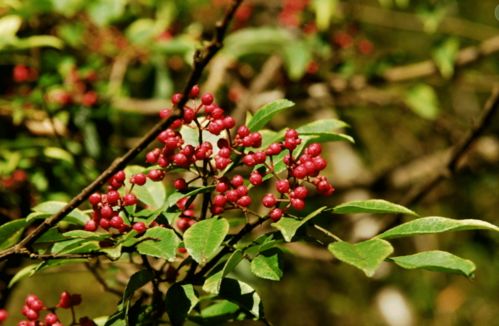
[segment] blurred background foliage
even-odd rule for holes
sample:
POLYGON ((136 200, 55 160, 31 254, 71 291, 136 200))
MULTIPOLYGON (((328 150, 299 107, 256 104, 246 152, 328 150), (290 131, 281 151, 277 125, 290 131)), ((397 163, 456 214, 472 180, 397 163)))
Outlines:
MULTIPOLYGON (((497 1, 443 0, 368 0, 350 1, 328 0, 246 0, 238 12, 224 48, 207 69, 201 85, 202 90, 215 92, 221 105, 242 121, 246 113, 275 98, 285 97, 297 102, 298 109, 272 120, 275 130, 319 119, 338 117, 352 126, 345 131, 356 139, 356 144, 329 144, 329 172, 338 191, 331 200, 336 204, 348 199, 383 198, 401 203, 410 189, 428 179, 439 167, 447 152, 472 127, 494 85, 499 82, 499 12, 497 1)), ((26 216, 33 205, 46 200, 68 200, 138 140, 156 120, 159 110, 170 105, 171 93, 182 89, 190 70, 194 51, 212 35, 214 24, 226 8, 227 0, 0 0, 0 223, 26 216)), ((474 260, 478 268, 474 281, 459 276, 397 270, 395 266, 382 268, 371 280, 347 265, 334 262, 329 254, 311 246, 289 246, 284 281, 276 283, 256 281, 243 266, 238 272, 257 288, 264 300, 268 319, 279 325, 499 325, 499 263, 498 238, 484 232, 467 232, 435 237, 419 237, 412 243, 399 244, 400 252, 441 248, 474 260)), ((457 218, 480 218, 498 225, 499 151, 497 116, 461 163, 459 171, 430 190, 422 200, 410 203, 422 215, 439 215, 457 218)), ((34 291, 48 299, 61 289, 82 292, 87 311, 93 318, 113 311, 114 298, 100 294, 97 286, 87 287, 92 278, 83 269, 62 269, 56 274, 38 275, 9 292, 2 283, 1 305, 18 306, 27 292, 34 291)), ((321 224, 354 241, 370 237, 390 223, 382 217, 357 216, 337 218, 323 217, 321 224)), ((2 279, 7 280, 24 262, 12 260, 0 266, 2 279)), ((117 277, 110 269, 108 277, 117 277)))

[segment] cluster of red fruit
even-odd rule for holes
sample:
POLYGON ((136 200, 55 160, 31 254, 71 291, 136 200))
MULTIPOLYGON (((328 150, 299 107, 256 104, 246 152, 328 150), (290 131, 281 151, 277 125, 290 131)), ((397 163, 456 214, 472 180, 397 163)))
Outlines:
POLYGON ((305 9, 309 2, 309 0, 283 0, 283 6, 281 11, 279 14, 278 19, 281 25, 291 27, 299 27, 301 21, 301 17, 302 13, 305 9))
MULTIPOLYGON (((302 141, 297 131, 292 129, 287 130, 283 141, 273 143, 262 149, 262 135, 258 132, 253 132, 245 125, 239 126, 233 138, 230 131, 236 126, 236 121, 214 102, 214 96, 209 93, 201 95, 197 85, 191 89, 189 96, 191 100, 184 107, 182 117, 173 121, 169 128, 161 132, 156 138, 161 145, 147 152, 145 161, 155 166, 146 173, 141 173, 131 176, 130 181, 131 185, 143 186, 148 178, 152 181, 161 181, 170 169, 183 169, 195 175, 189 180, 180 177, 174 181, 174 187, 180 192, 186 191, 189 184, 198 179, 203 179, 205 185, 215 185, 215 192, 205 209, 209 209, 213 215, 218 215, 229 209, 240 209, 246 212, 253 201, 249 193, 250 188, 261 185, 266 179, 275 178, 278 198, 273 194, 266 194, 262 202, 265 207, 272 208, 267 215, 276 222, 290 207, 299 210, 305 209, 305 199, 308 194, 307 183, 314 185, 319 194, 330 195, 335 190, 324 176, 319 176, 320 171, 324 170, 327 164, 325 159, 321 156, 321 145, 317 143, 309 144, 301 154, 296 150, 302 141), (274 162, 279 154, 288 169, 287 179, 281 179, 274 171, 274 162), (198 142, 194 144, 187 144, 180 129, 183 127, 198 130, 198 142), (252 169, 247 181, 240 173, 229 178, 225 174, 236 166, 245 166, 252 169), (207 140, 207 133, 217 137, 216 145, 207 140), (281 153, 287 149, 287 154, 281 153)), ((95 231, 99 226, 105 229, 113 228, 121 232, 127 232, 130 228, 119 215, 125 206, 137 204, 137 199, 130 189, 126 195, 121 196, 118 190, 123 186, 126 178, 124 171, 120 171, 109 180, 108 191, 104 194, 95 193, 90 196, 89 200, 94 210, 92 218, 84 228, 89 231, 95 231)), ((183 232, 193 225, 197 220, 192 198, 184 197, 176 203, 181 213, 176 222, 177 229, 183 232)), ((148 226, 141 222, 133 223, 133 229, 141 234, 148 226)), ((160 112, 160 118, 166 119, 172 115, 172 109, 165 109, 160 112)), ((177 105, 183 96, 178 93, 172 96, 172 104, 177 105)))
MULTIPOLYGON (((90 231, 95 231, 99 226, 105 230, 112 228, 116 229, 118 232, 123 233, 129 230, 130 226, 124 221, 120 214, 125 206, 132 206, 138 203, 137 197, 131 191, 122 196, 118 190, 123 187, 126 179, 126 175, 124 171, 118 171, 108 182, 108 188, 107 192, 103 194, 97 193, 93 193, 89 198, 89 202, 93 207, 92 218, 84 226, 85 230, 90 231)), ((143 174, 135 174, 130 179, 131 185, 144 185, 147 177, 143 174)), ((132 228, 139 233, 143 233, 146 229, 146 225, 142 222, 137 222, 133 224, 132 228)))
POLYGON ((369 55, 373 53, 375 49, 374 45, 371 41, 366 38, 362 37, 357 37, 356 35, 358 32, 357 28, 352 27, 345 30, 341 30, 334 33, 332 37, 331 41, 333 45, 340 49, 347 49, 351 48, 355 46, 356 50, 363 55, 369 55))
POLYGON ((17 169, 9 176, 4 178, 0 178, 0 185, 1 185, 6 188, 17 188, 28 180, 27 172, 21 169, 17 169))
POLYGON ((90 71, 82 73, 73 68, 65 78, 65 87, 52 88, 47 94, 46 98, 47 102, 60 106, 68 106, 72 104, 80 104, 86 107, 93 107, 98 103, 99 97, 96 91, 91 88, 97 79, 97 75, 95 71, 90 71))
MULTIPOLYGON (((43 301, 38 296, 31 294, 26 297, 21 313, 28 319, 20 321, 17 325, 20 326, 61 326, 63 325, 56 313, 57 308, 69 309, 80 304, 82 300, 80 294, 71 294, 66 291, 61 293, 58 304, 54 307, 46 307, 43 301), (40 320, 42 311, 47 312, 42 320, 40 320)), ((82 317, 79 321, 79 325, 84 326, 94 326, 95 324, 92 320, 87 317, 82 317)), ((0 309, 0 324, 4 322, 8 317, 8 312, 4 309, 0 309)))
POLYGON ((15 64, 12 74, 14 81, 19 83, 33 81, 37 79, 38 75, 38 73, 36 69, 25 65, 20 64, 16 65, 15 64))

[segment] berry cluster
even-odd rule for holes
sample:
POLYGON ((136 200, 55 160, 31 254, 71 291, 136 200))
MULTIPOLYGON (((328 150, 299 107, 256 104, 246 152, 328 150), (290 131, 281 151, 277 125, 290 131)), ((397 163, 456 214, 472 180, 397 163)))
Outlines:
POLYGON ((93 84, 97 81, 97 75, 95 71, 81 72, 75 69, 71 69, 69 73, 65 78, 65 83, 64 87, 56 87, 49 90, 46 96, 47 102, 61 107, 68 106, 72 104, 80 104, 86 107, 94 107, 99 101, 99 97, 97 93, 93 88, 93 84))
POLYGON ((38 73, 36 69, 25 65, 20 64, 16 65, 15 65, 12 72, 12 76, 15 82, 20 83, 24 82, 28 82, 36 80, 38 76, 38 73))
MULTIPOLYGON (((80 294, 71 294, 65 290, 60 296, 59 301, 55 307, 47 307, 41 299, 34 294, 30 294, 26 298, 23 306, 21 312, 27 319, 21 321, 16 325, 21 326, 61 326, 63 325, 56 313, 58 308, 65 309, 73 309, 82 302, 80 294), (43 318, 41 313, 46 312, 43 318)), ((83 317, 79 319, 79 325, 84 326, 92 326, 96 325, 92 320, 87 317, 83 317)), ((8 312, 4 309, 0 309, 0 325, 8 318, 8 312)), ((72 324, 76 324, 74 320, 72 324)))
MULTIPOLYGON (((133 186, 143 186, 148 179, 155 182, 162 181, 170 170, 184 170, 186 176, 192 175, 191 179, 181 177, 174 180, 173 185, 178 192, 186 192, 191 183, 201 179, 204 186, 215 185, 215 191, 202 206, 205 211, 197 214, 194 204, 195 196, 183 198, 176 203, 180 213, 175 223, 176 228, 181 232, 185 231, 200 218, 207 218, 208 210, 214 216, 231 209, 239 209, 246 213, 251 212, 249 206, 256 201, 250 193, 251 188, 259 186, 266 180, 275 179, 276 194, 268 193, 262 198, 262 205, 270 209, 267 215, 274 221, 279 220, 289 208, 300 210, 305 209, 305 200, 309 193, 307 184, 314 186, 318 194, 331 195, 334 189, 324 176, 318 174, 327 167, 326 161, 321 155, 321 145, 317 143, 301 146, 302 140, 295 129, 287 129, 283 140, 262 148, 262 135, 258 132, 253 132, 245 125, 239 126, 233 138, 230 130, 236 127, 236 121, 214 102, 214 96, 209 93, 201 95, 198 85, 191 89, 189 96, 191 100, 184 107, 182 117, 173 121, 171 125, 157 136, 158 146, 146 153, 145 159, 146 163, 153 165, 147 172, 135 174, 128 179, 133 186), (190 144, 185 140, 183 134, 188 127, 198 131, 198 141, 190 144), (287 168, 287 176, 283 179, 276 173, 274 162, 283 161, 287 168), (247 178, 240 174, 228 176, 233 169, 241 166, 251 169, 247 178)), ((95 193, 90 196, 89 201, 93 208, 93 218, 85 226, 86 230, 93 231, 100 227, 106 230, 112 228, 120 232, 126 232, 132 228, 139 233, 144 232, 148 226, 141 222, 134 223, 133 226, 126 224, 120 214, 125 206, 138 204, 138 200, 131 190, 121 192, 126 194, 120 195, 120 189, 124 184, 126 177, 124 171, 120 171, 109 180, 107 192, 103 194, 95 193)), ((172 109, 165 109, 160 112, 160 117, 164 119, 172 115, 172 109)), ((177 93, 172 96, 172 104, 177 105, 183 96, 177 93)))

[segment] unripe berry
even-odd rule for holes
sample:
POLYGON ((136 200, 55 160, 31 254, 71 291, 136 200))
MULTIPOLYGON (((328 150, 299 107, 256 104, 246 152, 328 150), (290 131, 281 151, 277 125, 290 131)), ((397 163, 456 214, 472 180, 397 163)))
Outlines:
POLYGON ((277 222, 283 216, 283 212, 282 209, 278 208, 274 208, 269 214, 269 216, 273 222, 277 222))
POLYGON ((267 194, 263 197, 262 202, 263 205, 268 208, 275 206, 275 205, 277 202, 277 200, 274 195, 269 193, 270 194, 267 194))
POLYGON ((141 234, 145 232, 147 228, 147 227, 144 222, 137 222, 135 223, 134 223, 132 228, 138 233, 141 234))
POLYGON ((187 183, 184 178, 179 178, 174 181, 174 187, 179 191, 183 191, 187 189, 187 183))
POLYGON ((133 175, 130 180, 131 183, 134 184, 138 185, 140 186, 145 184, 146 182, 146 177, 143 173, 139 173, 134 175, 133 175))
POLYGON ((287 193, 289 190, 290 184, 289 186, 289 181, 286 179, 282 180, 280 180, 276 182, 276 190, 280 193, 287 193))
POLYGON ((213 95, 210 93, 206 93, 201 97, 201 101, 204 106, 209 105, 213 103, 214 99, 213 95))
POLYGON ((251 203, 251 198, 249 196, 245 195, 246 196, 243 196, 237 200, 237 204, 240 206, 244 207, 248 207, 251 203))
POLYGON ((262 175, 259 172, 255 171, 251 173, 249 179, 250 183, 255 186, 262 184, 263 180, 263 179, 262 175))
POLYGON ((292 198, 291 201, 291 206, 297 210, 303 210, 305 207, 305 202, 301 199, 296 198, 292 198))
POLYGON ((101 195, 98 193, 93 193, 93 194, 89 196, 89 200, 90 204, 94 206, 101 202, 101 195))
POLYGON ((231 184, 235 187, 237 187, 243 185, 244 181, 244 178, 240 175, 235 175, 231 180, 231 184))

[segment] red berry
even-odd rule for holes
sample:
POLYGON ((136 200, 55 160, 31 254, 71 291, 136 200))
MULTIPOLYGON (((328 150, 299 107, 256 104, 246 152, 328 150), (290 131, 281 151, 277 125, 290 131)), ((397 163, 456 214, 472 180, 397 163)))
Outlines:
POLYGON ((201 97, 201 101, 204 106, 209 105, 213 103, 214 99, 213 95, 210 93, 206 93, 201 97))
POLYGON ((249 196, 245 195, 246 196, 243 196, 237 200, 237 204, 240 206, 244 207, 248 207, 251 203, 251 198, 249 196))
POLYGON ((275 206, 275 205, 277 202, 277 201, 276 197, 272 194, 268 193, 270 194, 267 194, 263 197, 262 202, 263 205, 268 208, 275 206))
POLYGON ((108 203, 112 204, 116 204, 120 198, 120 195, 117 191, 113 190, 112 190, 107 193, 107 199, 108 203))
POLYGON ((190 209, 187 209, 181 214, 186 217, 191 217, 191 218, 195 216, 195 214, 194 210, 190 209))
POLYGON ((244 178, 240 175, 235 175, 231 180, 231 184, 235 187, 237 187, 243 185, 244 181, 244 178))
POLYGON ((110 228, 111 224, 110 226, 110 221, 107 219, 102 219, 100 220, 99 221, 99 226, 106 230, 110 228))
POLYGON ((199 86, 198 85, 194 85, 191 89, 189 95, 191 98, 195 98, 199 96, 200 90, 199 86))
POLYGON ((257 163, 253 154, 248 154, 244 156, 242 160, 243 163, 248 166, 251 167, 255 166, 257 163))
POLYGON ((146 180, 146 176, 142 173, 138 173, 138 174, 133 175, 130 180, 131 183, 134 184, 140 185, 140 186, 145 184, 146 180))
POLYGON ((182 98, 182 94, 180 93, 176 93, 172 96, 171 100, 174 105, 178 104, 182 98))
POLYGON ((9 314, 8 313, 5 309, 0 309, 0 323, 6 320, 7 319, 9 314))
POLYGON ((299 186, 295 188, 293 192, 295 198, 301 199, 305 199, 307 197, 308 193, 308 191, 306 187, 302 186, 299 186))
POLYGON ((228 116, 223 119, 224 128, 225 127, 226 129, 230 129, 234 127, 236 123, 234 118, 228 116))
POLYGON ((90 204, 94 206, 101 202, 101 195, 98 193, 93 193, 93 194, 89 196, 89 200, 90 204))
POLYGON ((216 191, 222 193, 223 193, 229 189, 229 185, 225 182, 220 181, 216 184, 215 189, 216 191))
POLYGON ((132 228, 138 233, 140 234, 145 232, 147 228, 147 227, 144 222, 137 222, 135 223, 134 223, 132 228))
POLYGON ((176 224, 177 228, 182 232, 185 232, 190 226, 190 221, 191 219, 186 217, 182 217, 178 219, 177 218, 176 224))
POLYGON ((26 318, 31 321, 37 320, 39 317, 39 313, 32 309, 28 308, 26 309, 25 309, 23 313, 26 318))
POLYGON ((230 148, 226 147, 224 147, 220 149, 218 153, 219 156, 225 158, 230 158, 230 154, 231 154, 230 148))
POLYGON ((182 191, 187 189, 187 183, 184 178, 179 178, 174 181, 174 186, 178 191, 182 191))
POLYGON ((229 200, 230 202, 234 202, 238 200, 239 196, 237 191, 235 190, 228 190, 225 195, 228 201, 229 200))
POLYGON ((85 93, 84 93, 81 100, 82 105, 89 107, 90 107, 94 106, 97 102, 98 100, 98 96, 96 92, 94 91, 89 91, 85 93))
POLYGON ((161 170, 154 169, 154 170, 149 171, 147 175, 152 181, 161 181, 164 177, 165 175, 163 171, 161 170))
POLYGON ((252 145, 250 146, 257 148, 261 146, 262 141, 262 137, 260 133, 256 132, 255 133, 251 133, 249 137, 250 137, 252 145))
POLYGON ((319 156, 316 157, 314 157, 313 162, 316 169, 316 170, 320 171, 327 167, 327 161, 323 158, 319 156))
POLYGON ((124 171, 123 170, 117 171, 113 177, 113 178, 120 182, 124 182, 126 178, 126 175, 124 171))
POLYGON ((35 295, 35 294, 31 294, 27 296, 25 300, 25 304, 28 305, 35 301, 38 301, 39 300, 38 296, 35 295))
POLYGON ((224 195, 220 195, 220 194, 214 197, 213 204, 216 206, 218 206, 223 207, 226 203, 227 199, 224 195))
POLYGON ((110 222, 110 226, 116 229, 120 229, 123 226, 124 222, 122 218, 118 215, 114 215, 111 219, 110 222))
POLYGON ((185 123, 187 124, 193 121, 194 120, 196 115, 194 110, 189 108, 184 108, 183 113, 183 118, 185 123))
POLYGON ((97 230, 97 225, 96 221, 92 220, 90 220, 86 222, 84 226, 84 230, 92 232, 97 230))
POLYGON ((266 153, 268 155, 276 155, 280 153, 282 149, 282 145, 279 143, 273 143, 267 148, 266 153))
POLYGON ((186 197, 179 199, 176 203, 176 204, 181 210, 185 210, 186 208, 185 204, 186 205, 189 198, 187 197, 186 197))
POLYGON ((254 154, 254 158, 257 164, 262 164, 264 163, 266 159, 266 155, 265 152, 257 152, 254 154))
POLYGON ((57 305, 57 307, 66 309, 71 307, 71 296, 69 292, 65 291, 61 293, 59 301, 57 305))
POLYGON ((243 138, 250 135, 250 131, 248 127, 243 125, 244 126, 240 126, 237 130, 237 135, 242 138, 243 138))
POLYGON ((108 205, 106 205, 102 207, 100 211, 101 217, 104 219, 110 219, 113 214, 113 209, 108 205))
POLYGON ((273 222, 277 222, 283 215, 283 213, 282 209, 278 208, 274 208, 269 214, 270 217, 273 222))
POLYGON ((255 171, 250 174, 249 180, 251 184, 256 186, 262 184, 263 180, 263 178, 261 174, 259 172, 255 171))
POLYGON ((303 210, 305 207, 305 202, 301 199, 296 198, 292 198, 291 201, 291 206, 297 210, 303 210))
POLYGON ((38 312, 44 308, 44 305, 42 301, 38 299, 39 300, 33 300, 28 303, 27 304, 28 307, 33 310, 38 312))
POLYGON ((161 119, 165 119, 169 118, 172 114, 172 110, 170 109, 162 109, 159 113, 159 115, 161 119))
POLYGON ((175 164, 179 166, 184 167, 189 163, 188 160, 188 159, 185 155, 181 153, 178 153, 174 155, 173 159, 175 164))
POLYGON ((214 108, 211 114, 211 117, 216 120, 219 125, 223 128, 225 127, 225 124, 223 120, 222 119, 224 116, 224 111, 222 108, 218 107, 217 107, 215 108, 214 108))
POLYGON ((279 193, 287 193, 289 190, 290 184, 289 186, 289 181, 286 179, 282 180, 280 180, 276 182, 276 188, 279 193))
POLYGON ((13 77, 14 81, 18 82, 22 82, 27 81, 30 77, 30 70, 27 66, 23 65, 16 65, 14 68, 13 73, 13 77))
POLYGON ((45 322, 47 326, 51 326, 52 325, 58 321, 58 318, 56 314, 52 313, 48 313, 45 317, 45 322))
POLYGON ((247 186, 243 185, 242 185, 238 187, 237 186, 236 192, 237 192, 239 197, 243 196, 248 194, 248 190, 247 186))
POLYGON ((291 139, 299 137, 297 136, 299 135, 297 131, 293 129, 288 129, 285 134, 285 138, 287 139, 291 139))
POLYGON ((157 161, 159 157, 158 153, 154 151, 151 151, 146 154, 146 162, 151 164, 155 164, 157 161))
POLYGON ((313 143, 309 145, 308 146, 306 151, 310 156, 314 157, 320 155, 322 151, 321 145, 318 143, 313 143))
POLYGON ((298 179, 303 179, 308 175, 307 170, 304 165, 299 165, 293 169, 293 176, 298 179))
POLYGON ((130 193, 128 194, 126 194, 123 198, 123 203, 125 206, 129 206, 136 205, 137 203, 137 198, 134 194, 130 193))

